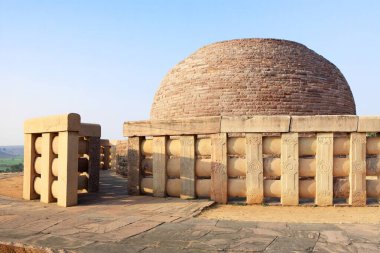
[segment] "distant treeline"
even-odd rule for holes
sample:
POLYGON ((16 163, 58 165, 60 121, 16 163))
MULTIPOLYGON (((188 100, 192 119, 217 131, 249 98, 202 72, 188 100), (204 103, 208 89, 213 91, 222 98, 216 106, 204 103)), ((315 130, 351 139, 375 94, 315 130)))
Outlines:
POLYGON ((3 172, 19 172, 23 171, 23 157, 14 157, 12 158, 0 158, 0 173, 3 172))
POLYGON ((8 168, 0 168, 0 173, 3 172, 22 172, 23 170, 23 165, 22 163, 18 163, 20 164, 8 165, 8 168))

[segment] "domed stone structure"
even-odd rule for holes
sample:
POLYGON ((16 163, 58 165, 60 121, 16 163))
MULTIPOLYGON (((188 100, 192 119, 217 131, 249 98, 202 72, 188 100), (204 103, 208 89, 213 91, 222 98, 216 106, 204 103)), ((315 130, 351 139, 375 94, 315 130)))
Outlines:
POLYGON ((323 57, 301 44, 291 41, 271 39, 241 39, 221 42, 208 45, 200 49, 171 69, 162 82, 155 96, 151 110, 151 119, 176 119, 205 116, 240 116, 263 115, 339 115, 356 114, 355 102, 349 86, 339 69, 323 57))

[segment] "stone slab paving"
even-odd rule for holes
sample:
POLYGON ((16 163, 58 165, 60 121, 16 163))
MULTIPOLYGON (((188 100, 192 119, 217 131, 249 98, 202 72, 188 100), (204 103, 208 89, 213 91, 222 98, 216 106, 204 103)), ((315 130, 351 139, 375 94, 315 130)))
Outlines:
POLYGON ((187 201, 176 199, 153 198, 146 196, 126 197, 125 188, 125 179, 102 172, 102 191, 97 194, 80 195, 80 205, 68 208, 58 207, 54 204, 42 204, 37 201, 24 201, 0 196, 0 242, 37 246, 50 249, 54 252, 63 249, 68 252, 152 252, 366 252, 380 252, 380 224, 309 224, 278 222, 279 223, 218 220, 195 217, 202 209, 213 203, 207 200, 187 201))
POLYGON ((112 244, 98 242, 81 247, 78 252, 192 252, 364 252, 380 252, 380 225, 342 224, 304 224, 232 221, 218 220, 210 220, 202 218, 192 218, 178 223, 167 223, 139 235, 127 238, 112 244))
POLYGON ((0 196, 0 242, 16 242, 28 245, 36 245, 56 249, 74 250, 98 242, 108 243, 121 241, 152 229, 162 224, 185 220, 199 214, 202 209, 211 205, 213 201, 205 200, 186 201, 176 198, 155 198, 148 196, 126 196, 126 179, 106 171, 101 173, 101 192, 94 194, 80 194, 78 206, 67 208, 59 207, 55 204, 44 204, 37 201, 25 201, 18 199, 0 196))

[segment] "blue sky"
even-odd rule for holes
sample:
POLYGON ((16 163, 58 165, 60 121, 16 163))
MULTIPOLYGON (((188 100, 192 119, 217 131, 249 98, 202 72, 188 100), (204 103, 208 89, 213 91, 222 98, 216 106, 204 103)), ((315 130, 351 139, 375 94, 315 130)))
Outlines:
POLYGON ((42 0, 0 0, 0 98, 2 109, 0 125, 0 145, 14 145, 23 143, 23 119, 53 114, 76 112, 82 115, 82 122, 101 123, 103 138, 122 139, 122 125, 124 121, 148 119, 152 100, 161 80, 171 67, 202 46, 217 41, 240 38, 279 38, 297 41, 312 49, 332 62, 342 71, 350 85, 354 95, 359 115, 380 115, 380 87, 379 83, 380 61, 380 1, 306 1, 247 1, 165 0, 138 1, 42 0))

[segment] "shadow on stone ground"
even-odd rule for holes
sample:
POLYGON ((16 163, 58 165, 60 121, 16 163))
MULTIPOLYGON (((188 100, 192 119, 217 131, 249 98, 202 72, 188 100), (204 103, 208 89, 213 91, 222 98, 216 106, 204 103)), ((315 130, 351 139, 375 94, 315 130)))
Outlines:
POLYGON ((89 205, 100 204, 98 203, 108 202, 112 200, 112 205, 124 205, 123 199, 127 196, 127 179, 115 174, 110 171, 102 171, 101 174, 99 186, 99 193, 85 193, 79 194, 78 199, 78 204, 82 206, 89 205))

